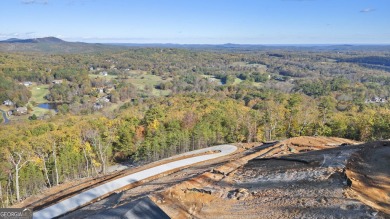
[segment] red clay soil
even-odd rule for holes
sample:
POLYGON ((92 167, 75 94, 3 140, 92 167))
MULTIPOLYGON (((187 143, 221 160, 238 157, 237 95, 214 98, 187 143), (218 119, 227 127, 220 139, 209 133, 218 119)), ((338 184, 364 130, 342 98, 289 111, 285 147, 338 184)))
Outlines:
POLYGON ((378 210, 390 215, 390 141, 381 141, 364 144, 364 148, 353 154, 348 161, 346 168, 346 172, 351 188, 348 192, 348 195, 359 200, 368 205, 378 210))
POLYGON ((308 151, 316 150, 333 148, 337 147, 341 145, 355 145, 360 143, 358 142, 347 139, 332 137, 324 137, 320 136, 316 137, 308 136, 301 136, 288 139, 277 143, 272 146, 259 151, 224 165, 217 168, 215 170, 226 174, 231 172, 244 165, 250 160, 259 156, 266 157, 278 157, 284 155, 293 154, 308 151))
POLYGON ((286 145, 286 146, 291 148, 290 151, 294 148, 298 150, 304 150, 308 147, 310 150, 319 149, 324 149, 334 147, 336 147, 340 145, 349 145, 358 144, 360 143, 352 140, 334 137, 318 137, 306 136, 302 136, 300 137, 296 137, 285 140, 279 143, 279 145, 286 145))

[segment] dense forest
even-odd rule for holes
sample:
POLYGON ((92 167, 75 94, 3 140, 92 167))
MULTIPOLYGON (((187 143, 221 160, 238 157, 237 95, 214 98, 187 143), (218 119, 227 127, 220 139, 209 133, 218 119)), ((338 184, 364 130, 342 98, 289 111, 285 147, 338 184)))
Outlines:
POLYGON ((9 206, 29 196, 45 189, 68 181, 107 173, 107 169, 113 162, 130 161, 138 165, 188 151, 222 143, 269 141, 304 135, 334 136, 366 141, 390 138, 390 64, 390 50, 362 50, 270 49, 264 50, 145 48, 124 48, 99 52, 68 54, 57 54, 21 52, 17 53, 0 53, 0 102, 10 100, 15 105, 0 107, 4 112, 25 106, 29 109, 27 117, 9 116, 10 122, 0 126, 0 207, 9 206), (60 103, 56 113, 36 110, 37 105, 43 102, 60 103), (22 85, 25 81, 32 82, 31 86, 22 85))

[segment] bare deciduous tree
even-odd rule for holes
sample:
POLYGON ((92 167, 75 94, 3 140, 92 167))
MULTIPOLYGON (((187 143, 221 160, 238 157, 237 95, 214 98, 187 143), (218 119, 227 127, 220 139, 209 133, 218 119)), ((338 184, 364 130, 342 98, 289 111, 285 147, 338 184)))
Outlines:
POLYGON ((9 159, 12 164, 15 171, 15 185, 16 195, 17 201, 20 201, 20 197, 19 178, 19 172, 22 167, 26 165, 29 160, 27 160, 23 157, 24 151, 20 151, 22 152, 10 152, 8 156, 9 159))

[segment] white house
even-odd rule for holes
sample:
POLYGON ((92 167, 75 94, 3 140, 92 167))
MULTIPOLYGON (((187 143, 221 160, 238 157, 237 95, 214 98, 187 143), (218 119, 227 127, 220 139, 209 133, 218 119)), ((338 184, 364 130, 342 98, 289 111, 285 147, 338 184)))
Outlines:
POLYGON ((4 105, 9 106, 13 106, 14 104, 11 100, 7 100, 3 102, 4 105))
POLYGON ((20 83, 20 84, 25 86, 28 87, 32 85, 32 82, 28 81, 24 82, 20 83))
POLYGON ((27 114, 28 110, 27 111, 27 107, 19 107, 16 109, 17 113, 22 114, 27 114))
POLYGON ((99 101, 105 103, 111 102, 110 101, 109 96, 105 96, 101 98, 100 97, 99 101))
POLYGON ((53 80, 53 84, 62 84, 63 82, 63 80, 53 80))

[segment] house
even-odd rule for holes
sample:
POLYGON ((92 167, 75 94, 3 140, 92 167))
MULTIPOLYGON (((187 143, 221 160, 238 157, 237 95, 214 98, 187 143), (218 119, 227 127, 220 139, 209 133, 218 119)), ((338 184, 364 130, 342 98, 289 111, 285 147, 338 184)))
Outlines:
POLYGON ((108 86, 104 88, 104 93, 108 94, 112 92, 111 91, 115 90, 115 87, 113 86, 108 86))
POLYGON ((3 102, 4 105, 9 106, 13 106, 14 104, 11 100, 7 100, 3 102))
POLYGON ((62 84, 63 82, 63 80, 53 80, 53 84, 62 84))
POLYGON ((370 99, 366 99, 365 102, 366 103, 385 103, 387 102, 387 98, 375 97, 374 97, 370 99))
POLYGON ((212 83, 217 81, 216 78, 214 78, 210 77, 209 79, 208 77, 208 81, 212 83))
POLYGON ((99 103, 95 103, 93 106, 94 111, 95 110, 99 110, 103 108, 103 105, 99 103))
POLYGON ((285 81, 287 80, 285 78, 276 76, 274 79, 275 80, 284 82, 285 81))
POLYGON ((99 102, 108 103, 110 102, 110 97, 109 96, 105 96, 101 98, 100 97, 99 102))
POLYGON ((32 82, 28 81, 20 83, 18 83, 25 86, 28 87, 32 85, 32 82))
POLYGON ((18 107, 17 109, 16 107, 16 112, 21 115, 23 114, 27 114, 28 110, 27 111, 27 107, 18 107))

